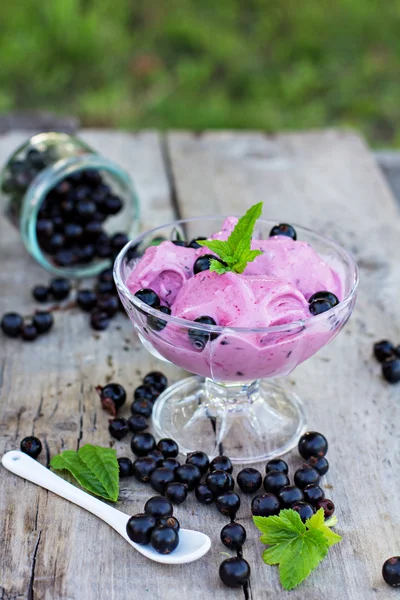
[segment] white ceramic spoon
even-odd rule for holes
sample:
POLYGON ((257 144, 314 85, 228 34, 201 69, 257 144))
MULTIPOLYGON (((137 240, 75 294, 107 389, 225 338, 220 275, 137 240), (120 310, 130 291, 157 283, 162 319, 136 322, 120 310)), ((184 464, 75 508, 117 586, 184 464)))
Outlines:
POLYGON ((170 555, 162 555, 155 551, 150 545, 146 546, 136 544, 129 539, 126 532, 126 525, 130 516, 97 499, 64 480, 29 456, 19 451, 9 451, 2 457, 2 465, 11 472, 60 496, 87 510, 104 521, 112 527, 132 546, 142 554, 153 561, 165 564, 179 564, 192 562, 202 557, 210 549, 211 541, 207 535, 193 530, 179 529, 179 545, 170 555))

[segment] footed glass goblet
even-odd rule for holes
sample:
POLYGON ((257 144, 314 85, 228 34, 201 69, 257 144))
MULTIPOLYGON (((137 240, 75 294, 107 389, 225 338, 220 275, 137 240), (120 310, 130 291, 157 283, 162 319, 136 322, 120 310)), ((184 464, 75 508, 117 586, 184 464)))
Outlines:
MULTIPOLYGON (((148 247, 159 243, 160 238, 177 242, 210 236, 221 229, 225 217, 215 216, 182 220, 158 227, 137 237, 121 251, 115 262, 114 275, 121 301, 145 348, 157 358, 168 361, 195 374, 170 386, 156 401, 153 412, 153 424, 159 436, 175 438, 184 453, 202 449, 211 457, 222 453, 228 455, 234 463, 253 463, 281 455, 295 446, 299 437, 306 429, 306 417, 303 403, 284 383, 276 380, 290 374, 296 366, 305 361, 336 336, 350 317, 355 303, 358 283, 358 269, 353 259, 340 245, 313 231, 295 225, 298 239, 309 243, 325 262, 334 269, 339 276, 342 287, 342 298, 340 303, 323 313, 302 320, 265 327, 250 328, 210 325, 184 319, 165 314, 139 300, 127 286, 128 279, 148 247)), ((267 239, 275 221, 258 220, 252 239, 267 239)))

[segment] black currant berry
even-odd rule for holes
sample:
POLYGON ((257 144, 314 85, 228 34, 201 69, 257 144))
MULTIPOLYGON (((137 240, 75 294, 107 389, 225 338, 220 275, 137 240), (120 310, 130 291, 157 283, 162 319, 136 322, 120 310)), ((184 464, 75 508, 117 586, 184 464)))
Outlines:
POLYGON ((275 226, 271 229, 270 233, 270 237, 275 236, 279 236, 279 235, 288 237, 296 241, 297 237, 296 231, 292 225, 284 223, 280 224, 275 226))
POLYGON ((302 490, 296 486, 292 485, 288 485, 281 489, 277 495, 280 502, 282 508, 290 508, 293 504, 304 501, 304 496, 302 490))
POLYGON ((166 498, 170 500, 173 504, 177 505, 181 504, 186 500, 188 492, 186 484, 178 482, 172 482, 167 485, 165 489, 165 494, 166 498))
POLYGON ((150 477, 152 473, 157 467, 156 461, 152 458, 147 456, 143 456, 136 459, 133 464, 133 474, 138 480, 142 482, 146 482, 150 481, 150 477))
POLYGON ((132 452, 138 456, 144 456, 148 454, 152 450, 156 447, 156 441, 154 437, 151 433, 145 432, 138 432, 132 437, 131 442, 131 446, 132 452))
POLYGON ((288 474, 289 469, 287 464, 284 460, 280 459, 273 459, 266 463, 266 474, 270 471, 279 471, 283 473, 288 474))
POLYGON ((168 385, 168 381, 166 376, 160 372, 154 371, 149 373, 144 377, 143 384, 151 386, 154 388, 160 393, 161 393, 166 389, 168 385))
POLYGON ((206 485, 211 491, 215 495, 221 495, 224 491, 229 491, 230 487, 230 481, 229 474, 224 471, 219 471, 219 470, 208 474, 205 481, 206 485))
POLYGON ((211 461, 209 466, 210 472, 216 471, 216 470, 220 471, 224 471, 231 474, 233 470, 233 466, 231 460, 226 456, 217 456, 211 461))
POLYGON ((277 471, 269 471, 264 478, 263 483, 264 489, 268 492, 276 495, 279 491, 281 489, 286 486, 290 483, 288 476, 284 473, 277 471))
POLYGON ((16 313, 6 313, 2 317, 0 326, 4 334, 8 336, 14 338, 20 335, 23 324, 23 320, 22 316, 16 313))
POLYGON ((378 361, 383 363, 386 360, 394 358, 395 354, 395 348, 391 341, 386 340, 382 340, 375 343, 373 347, 373 352, 375 357, 378 361))
POLYGON ((227 491, 217 497, 215 502, 217 508, 220 513, 233 519, 235 518, 238 511, 241 503, 240 498, 236 493, 231 491, 227 491))
POLYGON ((322 508, 324 511, 324 515, 325 519, 328 519, 334 513, 335 509, 334 503, 330 500, 325 498, 323 499, 318 501, 316 505, 316 509, 317 511, 322 508))
POLYGON ((251 507, 251 511, 254 516, 260 516, 267 517, 279 514, 280 508, 280 503, 277 497, 269 492, 265 494, 261 494, 257 496, 252 500, 251 507))
POLYGON ((318 473, 322 476, 328 472, 329 468, 329 464, 327 460, 324 456, 322 457, 317 457, 311 456, 308 460, 308 464, 318 471, 318 473))
POLYGON ((176 480, 187 485, 189 491, 194 490, 196 486, 200 483, 201 477, 201 473, 199 469, 195 465, 191 464, 183 464, 174 472, 174 476, 176 480))
POLYGON ((300 489, 304 489, 307 486, 313 484, 318 484, 320 480, 320 476, 318 471, 310 465, 305 465, 296 471, 294 475, 294 482, 300 489))
POLYGON ((149 425, 147 419, 141 415, 136 414, 132 414, 128 419, 128 425, 131 431, 135 433, 138 432, 143 431, 148 428, 149 425))
POLYGON ((119 477, 122 478, 128 477, 132 475, 133 473, 133 468, 132 461, 127 457, 121 457, 117 459, 119 467, 119 477))
POLYGON ((110 435, 118 440, 123 439, 129 432, 129 428, 126 419, 122 418, 116 418, 109 421, 109 429, 110 435))
POLYGON ((153 516, 157 519, 167 516, 171 516, 173 513, 173 507, 170 501, 162 496, 154 496, 147 501, 144 508, 145 513, 153 516))
POLYGON ((398 555, 397 557, 393 557, 386 560, 383 566, 382 571, 382 575, 385 582, 389 585, 393 587, 400 587, 400 558, 398 555))
POLYGON ((100 396, 102 408, 108 411, 111 415, 116 416, 118 409, 122 407, 126 400, 126 392, 122 385, 113 382, 103 386, 97 386, 96 389, 100 396))
POLYGON ((149 514, 136 514, 129 519, 127 523, 126 530, 129 539, 135 543, 142 545, 146 545, 150 543, 151 534, 157 524, 157 519, 153 516, 149 514))
POLYGON ((320 486, 315 484, 311 484, 306 486, 303 490, 304 497, 304 501, 308 503, 313 506, 316 506, 320 501, 324 499, 325 493, 320 486))
POLYGON ((158 296, 153 290, 149 289, 141 289, 135 293, 135 296, 144 303, 149 306, 154 308, 158 308, 160 305, 160 300, 158 296))
POLYGON ((224 560, 221 564, 219 570, 219 577, 226 586, 235 588, 244 586, 250 578, 250 566, 244 558, 238 557, 235 557, 224 560))
POLYGON ((246 530, 240 523, 233 522, 224 526, 220 534, 220 538, 223 544, 228 548, 232 550, 240 550, 245 542, 246 540, 246 530))
POLYGON ((193 464, 198 467, 201 473, 204 474, 206 473, 209 467, 209 460, 208 455, 201 451, 196 451, 191 453, 187 456, 186 463, 193 464))
POLYGON ((177 443, 173 439, 167 438, 162 438, 157 444, 157 449, 161 451, 165 458, 175 458, 179 453, 179 447, 177 443))
POLYGON ((384 378, 388 383, 393 384, 400 382, 400 358, 396 358, 388 361, 382 364, 382 374, 384 378))
POLYGON ((312 456, 325 456, 328 450, 328 443, 325 437, 321 434, 317 432, 311 431, 304 434, 300 439, 298 445, 298 449, 299 453, 304 459, 308 460, 312 456))
POLYGON ((41 441, 37 438, 33 436, 30 436, 23 439, 20 444, 20 450, 32 458, 36 459, 42 451, 42 445, 41 441))
POLYGON ((299 502, 292 505, 291 509, 299 513, 301 520, 304 522, 308 519, 312 517, 314 513, 314 508, 309 504, 305 502, 299 502))
POLYGON ((195 489, 195 494, 197 501, 201 503, 202 504, 210 504, 215 501, 215 496, 213 492, 212 492, 206 484, 202 483, 200 483, 195 489))
POLYGON ((237 482, 240 488, 243 492, 248 494, 256 492, 261 486, 262 482, 262 478, 261 473, 257 470, 253 468, 246 468, 241 470, 237 476, 237 482))
POLYGON ((174 482, 175 478, 174 472, 164 467, 158 467, 154 470, 153 470, 150 476, 150 485, 156 492, 160 494, 164 494, 167 484, 174 482))
POLYGON ((177 547, 179 543, 179 536, 177 532, 173 529, 169 527, 163 525, 159 525, 152 530, 150 541, 151 545, 155 550, 161 554, 165 555, 169 554, 174 551, 177 547))

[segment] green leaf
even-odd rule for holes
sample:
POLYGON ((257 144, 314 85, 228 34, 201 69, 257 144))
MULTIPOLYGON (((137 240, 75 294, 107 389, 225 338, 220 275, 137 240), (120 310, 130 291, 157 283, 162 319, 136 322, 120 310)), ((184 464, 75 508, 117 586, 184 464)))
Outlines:
POLYGON ((110 448, 104 448, 87 444, 80 448, 79 453, 80 458, 83 460, 104 488, 109 497, 113 501, 117 501, 119 492, 119 467, 115 450, 110 448))
POLYGON ((287 590, 292 589, 303 581, 318 565, 328 552, 328 543, 324 535, 320 530, 307 530, 304 535, 300 536, 290 544, 280 561, 279 566, 280 579, 283 587, 287 590))
POLYGON ((263 542, 267 544, 272 544, 293 537, 291 534, 297 535, 306 532, 306 525, 301 520, 300 516, 296 511, 284 509, 280 511, 279 516, 264 517, 256 516, 253 517, 253 521, 258 529, 264 534, 263 538, 263 542))
POLYGON ((251 244, 254 227, 257 220, 261 215, 263 203, 260 202, 249 209, 238 221, 234 229, 226 241, 216 240, 201 240, 197 242, 202 246, 206 247, 218 255, 221 260, 228 265, 223 269, 214 265, 210 270, 221 274, 230 271, 238 273, 242 273, 245 269, 248 263, 254 261, 256 257, 262 254, 262 250, 251 250, 251 244))
POLYGON ((96 446, 85 445, 78 451, 67 450, 52 458, 50 465, 54 470, 68 470, 81 486, 93 494, 114 502, 118 500, 119 486, 119 469, 115 450, 96 446))
POLYGON ((211 260, 210 263, 210 271, 215 272, 219 274, 222 274, 227 272, 230 270, 228 266, 221 263, 220 261, 216 260, 211 260))
POLYGON ((280 511, 279 516, 263 517, 253 517, 254 522, 258 529, 262 532, 261 541, 269 546, 263 553, 263 561, 267 564, 272 565, 279 564, 279 572, 282 585, 285 589, 290 590, 301 582, 316 568, 319 563, 327 554, 330 546, 340 541, 341 537, 332 531, 324 520, 324 511, 321 509, 304 524, 301 520, 299 514, 291 509, 280 511))
POLYGON ((241 217, 229 237, 227 243, 234 252, 236 260, 244 253, 250 250, 250 246, 253 232, 256 221, 261 217, 263 204, 261 201, 249 208, 245 215, 241 217))
POLYGON ((327 527, 324 517, 324 512, 321 507, 310 519, 307 520, 306 525, 308 529, 317 529, 322 532, 327 540, 329 547, 341 541, 341 536, 332 531, 328 525, 327 527))

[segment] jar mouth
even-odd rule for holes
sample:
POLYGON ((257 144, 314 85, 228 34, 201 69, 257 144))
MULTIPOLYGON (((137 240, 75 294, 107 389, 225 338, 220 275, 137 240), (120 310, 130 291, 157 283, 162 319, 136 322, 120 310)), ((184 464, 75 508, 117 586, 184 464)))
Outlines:
POLYGON ((42 201, 49 192, 68 176, 89 169, 96 169, 108 173, 120 183, 125 193, 129 192, 134 208, 134 217, 127 233, 128 237, 132 237, 137 233, 139 225, 139 201, 132 181, 128 173, 111 161, 98 155, 89 153, 59 160, 41 171, 35 178, 26 190, 20 217, 20 229, 23 241, 28 250, 42 267, 54 274, 74 278, 94 277, 105 268, 110 266, 110 259, 98 259, 94 264, 69 267, 59 267, 47 258, 38 241, 36 230, 36 226, 38 215, 42 201))

